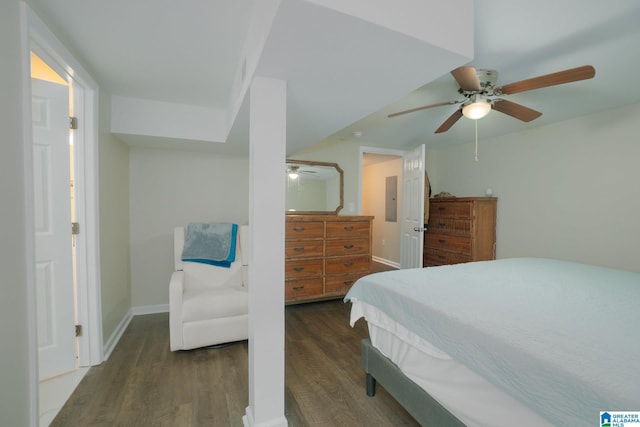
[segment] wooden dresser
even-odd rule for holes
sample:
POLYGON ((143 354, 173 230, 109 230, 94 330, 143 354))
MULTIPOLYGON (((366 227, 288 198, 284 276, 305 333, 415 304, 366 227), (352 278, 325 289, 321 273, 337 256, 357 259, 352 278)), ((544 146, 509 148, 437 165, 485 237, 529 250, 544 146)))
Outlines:
POLYGON ((423 266, 425 267, 474 261, 495 260, 496 224, 497 198, 489 197, 466 197, 452 198, 431 198, 429 206, 429 224, 425 233, 423 266))
POLYGON ((304 215, 287 215, 285 229, 285 302, 290 303, 343 297, 357 278, 371 273, 372 245, 372 216, 304 215))

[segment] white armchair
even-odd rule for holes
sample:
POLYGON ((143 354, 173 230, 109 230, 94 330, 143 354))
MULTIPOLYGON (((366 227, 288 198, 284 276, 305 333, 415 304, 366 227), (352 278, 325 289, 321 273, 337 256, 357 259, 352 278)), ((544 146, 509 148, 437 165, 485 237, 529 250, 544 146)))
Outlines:
POLYGON ((174 257, 175 269, 170 280, 170 312, 169 316, 170 328, 170 351, 185 350, 248 339, 248 291, 247 287, 249 230, 247 225, 240 225, 238 229, 236 249, 236 257, 230 268, 219 267, 195 262, 182 262, 182 254, 185 238, 185 227, 176 227, 174 231, 174 257))

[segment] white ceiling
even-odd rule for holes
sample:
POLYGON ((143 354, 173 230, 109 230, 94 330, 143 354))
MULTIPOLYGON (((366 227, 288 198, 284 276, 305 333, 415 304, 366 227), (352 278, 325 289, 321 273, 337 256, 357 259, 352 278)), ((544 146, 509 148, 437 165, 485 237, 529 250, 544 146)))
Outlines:
POLYGON ((116 95, 218 108, 225 108, 228 104, 233 77, 239 64, 253 0, 214 1, 132 0, 85 1, 69 0, 33 0, 46 21, 63 41, 82 61, 94 78, 116 95))
MULTIPOLYGON (((364 145, 406 148, 424 142, 431 146, 471 141, 474 122, 464 118, 445 134, 434 135, 433 131, 455 110, 456 106, 439 107, 389 119, 386 114, 430 103, 459 99, 453 78, 447 73, 429 74, 429 61, 454 64, 456 55, 432 56, 435 47, 417 43, 390 31, 378 31, 366 22, 343 19, 340 15, 306 4, 305 0, 284 0, 286 6, 265 47, 265 59, 259 65, 261 75, 288 79, 288 155, 326 137, 350 141, 354 131, 361 131, 364 145), (292 36, 296 30, 305 37, 292 36)), ((30 0, 31 4, 94 77, 114 95, 224 109, 233 101, 231 87, 241 63, 254 0, 184 0, 112 0, 108 1, 30 0)), ((517 131, 607 109, 640 102, 640 94, 633 83, 640 66, 640 2, 633 0, 588 1, 580 0, 542 0, 526 2, 507 0, 484 0, 475 4, 475 56, 470 65, 498 70, 498 85, 590 63, 597 70, 595 79, 513 95, 509 99, 544 113, 539 119, 527 124, 494 111, 477 123, 480 138, 517 131)), ((212 144, 136 136, 120 136, 129 143, 148 146, 185 147, 207 150, 214 146, 222 152, 247 152, 248 107, 244 103, 226 144, 212 144)), ((450 35, 470 28, 461 20, 460 28, 449 26, 450 35)))

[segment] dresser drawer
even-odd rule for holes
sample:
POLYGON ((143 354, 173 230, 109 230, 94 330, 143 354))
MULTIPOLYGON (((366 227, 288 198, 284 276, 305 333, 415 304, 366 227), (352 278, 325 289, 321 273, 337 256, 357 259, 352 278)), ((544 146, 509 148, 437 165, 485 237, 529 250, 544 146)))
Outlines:
POLYGON ((440 216, 433 217, 430 217, 428 230, 433 233, 440 234, 447 234, 465 236, 470 236, 471 222, 466 219, 462 219, 440 216))
POLYGON ((308 260, 304 259, 294 259, 292 260, 285 260, 285 276, 287 280, 291 280, 296 279, 312 277, 322 277, 323 273, 323 259, 312 259, 308 260))
POLYGON ((287 214, 285 221, 285 302, 293 304, 330 298, 341 298, 358 278, 371 272, 371 230, 372 216, 305 215, 297 214, 287 214))
POLYGON ((451 264, 463 263, 471 261, 471 256, 463 254, 443 251, 438 250, 429 248, 425 251, 424 256, 424 266, 433 266, 451 264))
POLYGON ((334 238, 364 238, 368 239, 370 234, 370 221, 326 221, 326 235, 327 239, 334 238))
POLYGON ((355 257, 326 258, 325 271, 325 275, 330 275, 348 273, 369 272, 371 267, 371 261, 369 256, 359 256, 355 257))
POLYGON ((324 223, 320 221, 286 221, 285 226, 285 238, 288 240, 292 239, 323 238, 324 236, 324 223))
POLYGON ((430 215, 428 228, 424 237, 424 247, 423 266, 429 266, 443 265, 495 259, 495 237, 497 205, 497 199, 490 197, 459 197, 455 198, 439 198, 431 199, 429 209, 430 215))
POLYGON ((322 278, 315 278, 309 279, 294 280, 285 282, 285 301, 295 301, 299 299, 318 297, 322 296, 323 292, 323 282, 322 278))
POLYGON ((324 254, 324 240, 304 240, 287 240, 285 243, 285 256, 289 258, 322 257, 324 254))
POLYGON ((426 238, 426 247, 429 249, 434 249, 471 255, 471 239, 468 237, 455 236, 440 234, 431 234, 427 233, 426 238))
POLYGON ((429 209, 430 218, 445 217, 471 218, 471 211, 472 207, 471 204, 467 203, 451 201, 445 202, 431 202, 429 209))
POLYGON ((326 240, 326 256, 358 255, 363 254, 368 254, 370 250, 370 243, 368 239, 339 239, 335 240, 326 240))
POLYGON ((357 279, 367 274, 368 273, 357 273, 355 274, 350 274, 338 276, 330 276, 326 277, 325 282, 325 293, 329 294, 342 295, 346 294, 357 279))

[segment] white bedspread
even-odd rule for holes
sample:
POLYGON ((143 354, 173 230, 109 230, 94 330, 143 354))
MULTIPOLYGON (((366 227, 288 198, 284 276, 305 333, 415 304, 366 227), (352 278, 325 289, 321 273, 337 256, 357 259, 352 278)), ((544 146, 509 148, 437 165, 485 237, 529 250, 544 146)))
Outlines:
POLYGON ((555 260, 518 258, 375 274, 359 279, 344 300, 359 300, 374 306, 395 320, 526 405, 555 425, 594 425, 598 420, 600 410, 638 410, 640 406, 640 335, 637 331, 640 320, 640 274, 555 260))

